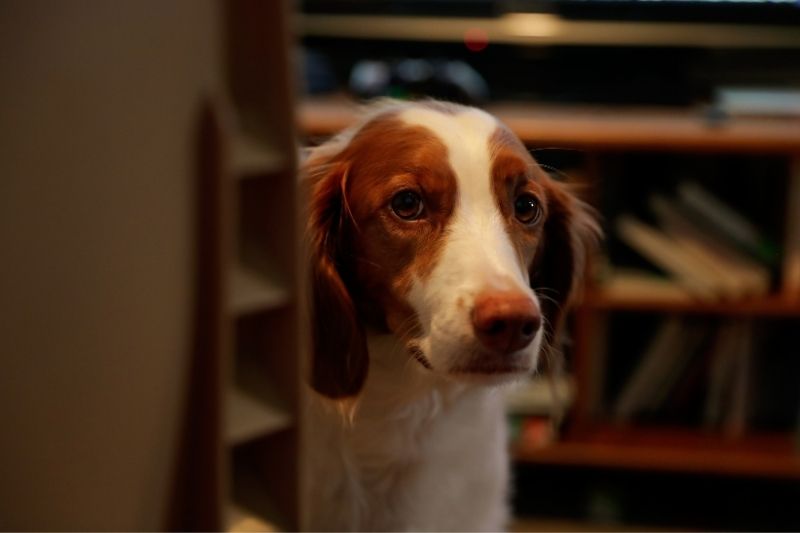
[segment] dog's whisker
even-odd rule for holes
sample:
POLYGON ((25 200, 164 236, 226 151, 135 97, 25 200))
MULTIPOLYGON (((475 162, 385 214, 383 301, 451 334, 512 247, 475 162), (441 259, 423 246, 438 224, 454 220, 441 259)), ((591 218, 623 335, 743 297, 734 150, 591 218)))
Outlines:
POLYGON ((527 151, 532 154, 542 152, 550 152, 554 151, 574 153, 585 153, 585 150, 580 149, 576 148, 555 146, 550 147, 538 147, 528 148, 527 151))
POLYGON ((539 163, 539 166, 548 171, 554 174, 565 181, 571 181, 571 176, 565 172, 554 166, 541 163, 539 163))
POLYGON ((554 304, 556 309, 560 309, 561 305, 559 301, 553 297, 542 293, 539 289, 535 291, 540 300, 549 303, 554 304))

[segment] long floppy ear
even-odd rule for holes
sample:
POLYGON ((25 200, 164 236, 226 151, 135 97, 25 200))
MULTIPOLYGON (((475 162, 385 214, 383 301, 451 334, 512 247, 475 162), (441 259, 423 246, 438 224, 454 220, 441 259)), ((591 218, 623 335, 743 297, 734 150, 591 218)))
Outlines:
POLYGON ((530 277, 532 288, 541 294, 542 311, 547 325, 546 336, 547 343, 551 348, 556 345, 561 333, 565 316, 576 292, 582 281, 587 253, 597 244, 601 231, 591 208, 571 193, 565 185, 548 178, 545 183, 548 203, 548 214, 544 226, 544 237, 533 263, 530 277))
POLYGON ((340 399, 357 395, 365 382, 369 362, 364 328, 358 319, 356 309, 347 285, 352 282, 352 266, 346 264, 350 257, 347 235, 350 224, 346 212, 345 188, 348 169, 347 164, 316 163, 312 160, 307 163, 305 170, 306 178, 311 180, 309 223, 311 291, 312 348, 310 381, 312 387, 321 394, 334 399, 340 399))

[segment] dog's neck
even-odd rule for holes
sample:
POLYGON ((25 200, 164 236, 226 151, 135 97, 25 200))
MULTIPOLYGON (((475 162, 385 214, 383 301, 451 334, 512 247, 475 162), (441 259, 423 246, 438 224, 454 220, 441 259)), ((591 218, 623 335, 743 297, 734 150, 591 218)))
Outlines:
POLYGON ((507 478, 502 454, 506 446, 502 399, 498 388, 457 382, 425 368, 391 335, 368 335, 370 365, 367 380, 359 394, 354 400, 333 402, 319 398, 308 422, 314 437, 306 442, 319 447, 308 454, 312 464, 308 472, 328 472, 328 478, 336 481, 334 495, 324 492, 325 485, 316 480, 307 482, 314 496, 326 502, 322 507, 336 510, 334 518, 319 517, 326 526, 338 523, 368 530, 395 529, 409 520, 434 520, 444 512, 438 504, 429 509, 427 500, 441 502, 440 496, 427 495, 424 488, 443 479, 455 488, 449 495, 455 503, 465 498, 463 491, 482 484, 487 479, 497 481, 486 490, 501 501, 507 478), (437 465, 462 463, 470 467, 446 468, 437 465), (397 507, 393 516, 390 510, 404 501, 411 507, 397 507), (425 510, 427 519, 419 514, 419 509, 425 510), (339 519, 337 513, 344 513, 347 517, 339 519))
POLYGON ((409 422, 413 419, 421 423, 432 423, 458 402, 484 395, 496 393, 492 388, 458 382, 427 369, 410 355, 403 344, 390 334, 368 333, 367 340, 370 357, 370 365, 367 380, 359 394, 345 409, 352 425, 351 427, 401 419, 409 422))
MULTIPOLYGON (((419 394, 426 394, 434 391, 445 396, 450 399, 455 399, 472 387, 448 378, 425 367, 408 352, 404 343, 398 340, 394 335, 370 332, 367 336, 367 342, 370 359, 370 368, 365 389, 379 385, 381 390, 375 392, 385 395, 386 391, 395 390, 411 401, 419 394)), ((370 390, 364 390, 368 395, 370 390)))

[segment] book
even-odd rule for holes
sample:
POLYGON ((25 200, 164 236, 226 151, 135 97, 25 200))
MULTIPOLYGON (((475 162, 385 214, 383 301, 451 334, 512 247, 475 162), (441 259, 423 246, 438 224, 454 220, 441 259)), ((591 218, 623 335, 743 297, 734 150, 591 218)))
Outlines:
POLYGON ((679 353, 684 333, 683 321, 678 318, 672 317, 663 321, 642 356, 640 361, 618 395, 612 410, 613 417, 619 422, 626 422, 647 408, 653 401, 653 394, 663 376, 669 372, 670 366, 674 364, 675 355, 679 353))
POLYGON ((728 321, 721 325, 717 332, 710 356, 710 366, 708 390, 703 411, 703 423, 707 429, 713 429, 719 427, 724 419, 724 414, 729 407, 732 385, 736 368, 736 349, 743 339, 737 321, 728 321))
POLYGON ((672 356, 672 360, 660 377, 647 402, 643 407, 645 412, 656 414, 666 406, 671 394, 685 376, 690 363, 701 356, 700 352, 709 334, 706 324, 702 322, 692 321, 683 321, 682 337, 676 347, 672 356))
POLYGON ((627 300, 634 301, 640 300, 643 296, 664 302, 686 303, 694 300, 691 292, 670 278, 657 275, 647 271, 636 269, 612 268, 607 274, 603 282, 603 291, 605 295, 619 301, 627 300))
POLYGON ((519 420, 516 434, 513 440, 519 448, 527 450, 543 448, 555 442, 558 438, 558 429, 555 423, 550 417, 536 416, 526 416, 519 420))
POLYGON ((687 252, 679 245, 658 229, 644 223, 630 215, 622 215, 616 219, 616 229, 619 236, 625 243, 655 265, 671 275, 692 294, 699 298, 716 300, 729 293, 729 289, 714 271, 701 261, 697 260, 692 254, 687 252))
POLYGON ((722 422, 724 432, 731 437, 738 437, 744 434, 749 421, 752 401, 752 364, 754 337, 754 326, 752 321, 736 321, 739 334, 739 341, 733 353, 733 370, 731 375, 730 398, 727 411, 722 422))
POLYGON ((718 237, 723 239, 770 267, 776 267, 780 254, 777 245, 760 232, 758 228, 744 216, 705 189, 695 182, 686 181, 679 184, 677 190, 679 200, 691 212, 694 219, 701 223, 718 237))
POLYGON ((544 447, 557 439, 564 414, 573 403, 576 391, 574 378, 568 374, 548 375, 550 376, 538 375, 504 388, 506 409, 511 425, 511 441, 527 450, 544 447))
POLYGON ((671 390, 667 401, 663 407, 659 418, 671 423, 695 426, 702 423, 704 402, 706 398, 713 342, 716 336, 714 331, 710 334, 706 335, 700 348, 691 358, 675 386, 671 390))
POLYGON ((649 201, 649 205, 664 232, 706 265, 719 276, 727 288, 728 295, 736 297, 764 295, 769 291, 771 274, 768 268, 714 237, 713 233, 703 229, 703 225, 696 224, 685 210, 675 202, 661 195, 652 195, 649 201))
POLYGON ((570 407, 575 399, 575 379, 566 373, 559 376, 550 377, 538 375, 507 387, 505 396, 507 413, 514 415, 537 415, 558 417, 557 415, 570 407))
MULTIPOLYGON (((670 276, 694 298, 706 300, 730 300, 767 295, 772 285, 773 272, 777 267, 778 248, 746 218, 695 182, 686 181, 679 183, 676 199, 657 193, 649 197, 648 205, 657 222, 657 227, 628 214, 620 215, 616 221, 616 233, 624 243, 660 270, 670 276)), ((784 283, 790 293, 800 295, 800 213, 795 226, 796 234, 787 235, 786 247, 796 252, 786 255, 784 283)), ((616 291, 632 291, 631 282, 625 279, 627 284, 620 285, 618 280, 616 291)), ((800 212, 800 176, 796 185, 798 206, 796 210, 800 212)))
POLYGON ((796 158, 792 163, 791 174, 789 178, 787 194, 787 217, 784 249, 782 291, 785 296, 794 301, 800 301, 800 159, 796 158))

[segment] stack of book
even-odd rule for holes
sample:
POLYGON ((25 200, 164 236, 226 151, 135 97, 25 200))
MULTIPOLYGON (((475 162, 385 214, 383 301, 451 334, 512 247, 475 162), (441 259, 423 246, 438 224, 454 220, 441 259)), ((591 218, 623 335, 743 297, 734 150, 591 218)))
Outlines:
POLYGON ((623 214, 616 219, 615 232, 623 242, 668 276, 670 283, 650 277, 618 271, 609 282, 609 288, 620 293, 650 291, 668 297, 710 300, 731 300, 765 295, 772 289, 774 274, 779 265, 779 248, 745 217, 694 182, 683 182, 677 188, 677 194, 673 197, 656 194, 649 198, 648 206, 657 224, 652 226, 631 215, 623 214))
POLYGON ((751 368, 754 345, 753 322, 744 319, 724 321, 716 325, 690 318, 669 317, 664 319, 613 403, 612 414, 616 422, 625 423, 633 420, 654 419, 660 422, 699 424, 710 430, 720 430, 731 435, 741 435, 745 430, 751 413, 753 385, 751 368))

